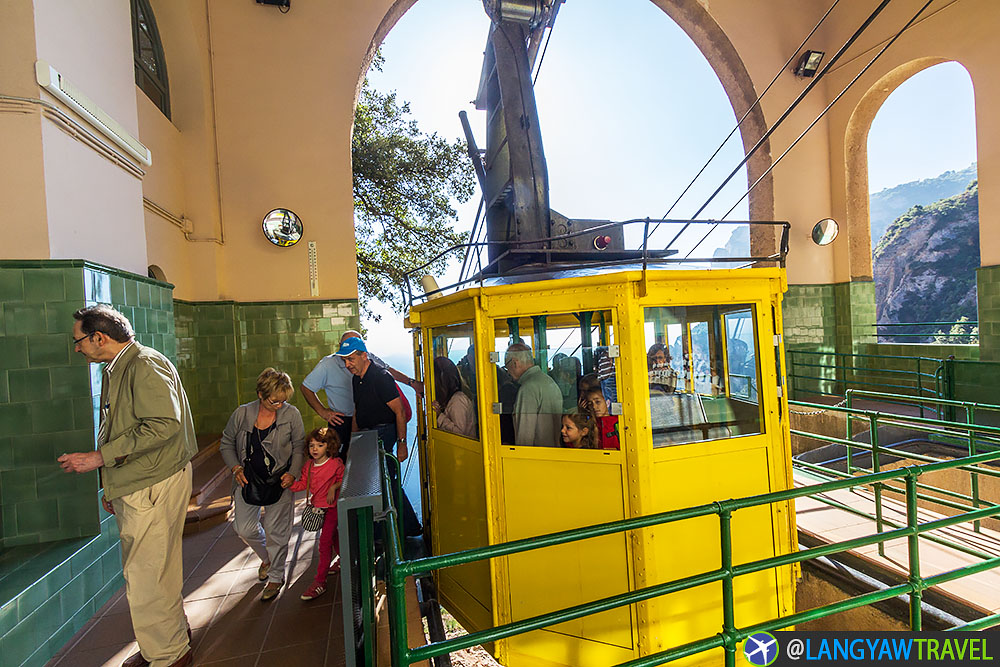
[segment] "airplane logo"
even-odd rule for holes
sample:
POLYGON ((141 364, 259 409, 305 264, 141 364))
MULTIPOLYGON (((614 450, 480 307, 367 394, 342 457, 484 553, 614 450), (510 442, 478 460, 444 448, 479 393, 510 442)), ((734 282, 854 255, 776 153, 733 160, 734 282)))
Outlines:
POLYGON ((744 655, 749 663, 757 667, 766 667, 774 662, 778 655, 778 650, 779 646, 776 638, 771 634, 767 632, 759 632, 747 638, 744 644, 744 655))

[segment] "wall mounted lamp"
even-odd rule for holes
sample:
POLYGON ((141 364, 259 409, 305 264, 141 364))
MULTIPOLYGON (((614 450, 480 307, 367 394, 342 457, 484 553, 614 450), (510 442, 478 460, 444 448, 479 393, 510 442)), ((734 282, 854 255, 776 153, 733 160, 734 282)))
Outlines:
POLYGON ((802 55, 794 71, 797 76, 812 78, 815 75, 826 52, 813 50, 806 50, 802 55))
POLYGON ((257 4, 277 6, 282 13, 287 13, 290 9, 290 0, 256 0, 257 4))

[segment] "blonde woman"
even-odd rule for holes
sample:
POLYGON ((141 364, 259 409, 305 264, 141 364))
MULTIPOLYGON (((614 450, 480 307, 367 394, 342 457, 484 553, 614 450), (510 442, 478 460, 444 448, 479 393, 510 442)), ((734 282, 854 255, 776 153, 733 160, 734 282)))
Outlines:
POLYGON ((232 414, 222 435, 220 453, 233 474, 234 528, 238 535, 262 560, 257 574, 261 581, 268 581, 261 595, 262 602, 276 597, 284 582, 285 559, 293 521, 293 495, 289 488, 300 474, 304 461, 304 426, 299 410, 287 402, 295 392, 288 374, 267 367, 257 378, 257 400, 240 406, 232 414))

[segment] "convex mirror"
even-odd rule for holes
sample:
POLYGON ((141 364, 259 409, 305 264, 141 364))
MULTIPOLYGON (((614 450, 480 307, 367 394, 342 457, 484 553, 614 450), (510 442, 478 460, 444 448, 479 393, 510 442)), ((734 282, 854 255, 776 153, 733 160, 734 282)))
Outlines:
POLYGON ((820 246, 826 246, 833 242, 837 237, 839 233, 839 225, 833 218, 826 218, 816 223, 813 228, 811 234, 813 242, 820 246))
POLYGON ((276 208, 269 212, 263 219, 262 227, 265 237, 273 244, 280 247, 288 247, 294 245, 303 237, 303 225, 299 217, 292 211, 282 208, 276 208))

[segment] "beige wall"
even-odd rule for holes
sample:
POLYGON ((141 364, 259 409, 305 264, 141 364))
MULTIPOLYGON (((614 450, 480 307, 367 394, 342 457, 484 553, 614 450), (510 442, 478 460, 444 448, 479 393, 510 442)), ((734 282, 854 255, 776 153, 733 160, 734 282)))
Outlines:
POLYGON ((0 68, 0 95, 24 97, 26 101, 4 100, 0 108, 0 135, 12 138, 0 158, 0 172, 14 175, 2 188, 22 224, 3 256, 22 258, 84 258, 145 274, 146 239, 142 229, 141 186, 137 171, 123 168, 110 157, 115 150, 103 150, 86 137, 87 128, 75 114, 35 84, 34 60, 48 62, 130 132, 138 132, 131 61, 131 43, 128 0, 92 0, 70 3, 55 0, 15 1, 3 3, 0 41, 7 44, 0 68), (15 43, 14 54, 6 52, 15 43))
MULTIPOLYGON (((830 112, 829 137, 829 155, 834 218, 847 223, 848 233, 834 244, 836 256, 835 281, 871 276, 871 266, 868 219, 867 173, 851 163, 852 151, 865 151, 867 139, 867 128, 879 107, 858 108, 866 93, 885 98, 892 91, 879 86, 879 82, 891 80, 890 74, 899 68, 911 68, 913 73, 932 63, 953 60, 959 62, 969 70, 975 88, 980 199, 980 233, 982 262, 984 266, 1000 263, 1000 244, 994 230, 1000 204, 997 200, 1000 130, 996 116, 989 111, 999 101, 1000 79, 993 63, 1000 52, 994 30, 1000 23, 1000 5, 990 0, 963 0, 959 2, 934 3, 927 14, 898 39, 830 112), (853 114, 855 123, 863 128, 863 136, 851 137, 848 130, 853 114)), ((831 73, 829 85, 833 95, 846 85, 924 2, 916 0, 893 3, 872 27, 872 35, 863 36, 843 64, 831 73)), ((849 35, 871 9, 850 3, 851 14, 835 21, 835 35, 849 35)), ((898 86, 904 79, 892 83, 898 86)))
POLYGON ((180 228, 147 207, 145 227, 150 239, 148 260, 164 269, 181 299, 277 300, 309 298, 307 241, 317 242, 321 299, 357 297, 351 184, 350 137, 357 80, 379 16, 368 2, 300 3, 288 14, 250 3, 167 2, 154 0, 153 4, 166 55, 171 91, 172 123, 146 101, 139 90, 140 137, 157 156, 143 183, 143 196, 176 218, 187 218, 194 228, 188 240, 180 228), (274 248, 261 235, 262 216, 275 207, 287 207, 303 218, 304 239, 292 248, 274 248))
MULTIPOLYGON (((45 221, 34 234, 14 230, 20 242, 4 256, 69 256, 74 248, 88 258, 144 273, 147 262, 162 267, 182 298, 256 300, 309 298, 306 241, 318 242, 321 299, 356 296, 350 156, 350 135, 358 84, 374 49, 414 0, 342 0, 335 3, 297 3, 288 14, 249 2, 207 2, 203 0, 152 0, 167 59, 172 117, 169 121, 133 84, 127 0, 10 0, 2 5, 0 94, 44 98, 27 68, 37 56, 49 60, 152 149, 154 161, 141 180, 63 132, 41 113, 13 112, 0 103, 0 135, 13 150, 0 157, 1 173, 17 173, 0 185, 23 220, 45 221), (305 222, 305 238, 298 246, 284 250, 268 245, 260 233, 261 216, 278 205, 293 209, 305 222), (109 233, 121 240, 113 249, 87 241, 109 233), (188 235, 176 224, 181 218, 192 227, 188 235)), ((790 221, 793 226, 788 271, 791 283, 830 283, 871 275, 867 234, 867 174, 850 161, 866 144, 867 126, 881 102, 859 106, 889 73, 916 61, 958 60, 971 73, 977 100, 982 264, 1000 264, 1000 239, 989 222, 997 219, 1000 122, 991 112, 1000 96, 1000 77, 993 66, 1000 47, 991 32, 1000 22, 1000 4, 986 0, 941 1, 872 68, 762 184, 751 205, 752 215, 790 221), (841 221, 844 233, 831 247, 817 248, 808 237, 813 223, 830 215, 841 221)), ((652 0, 687 30, 719 75, 739 117, 826 9, 796 0, 775 0, 765 5, 734 0, 652 0)), ((770 165, 923 1, 896 0, 777 132, 751 166, 752 179, 770 165)), ((744 130, 743 143, 749 148, 808 82, 784 71, 744 130)), ((826 26, 807 45, 832 55, 868 14, 872 3, 840 3, 826 26)))

